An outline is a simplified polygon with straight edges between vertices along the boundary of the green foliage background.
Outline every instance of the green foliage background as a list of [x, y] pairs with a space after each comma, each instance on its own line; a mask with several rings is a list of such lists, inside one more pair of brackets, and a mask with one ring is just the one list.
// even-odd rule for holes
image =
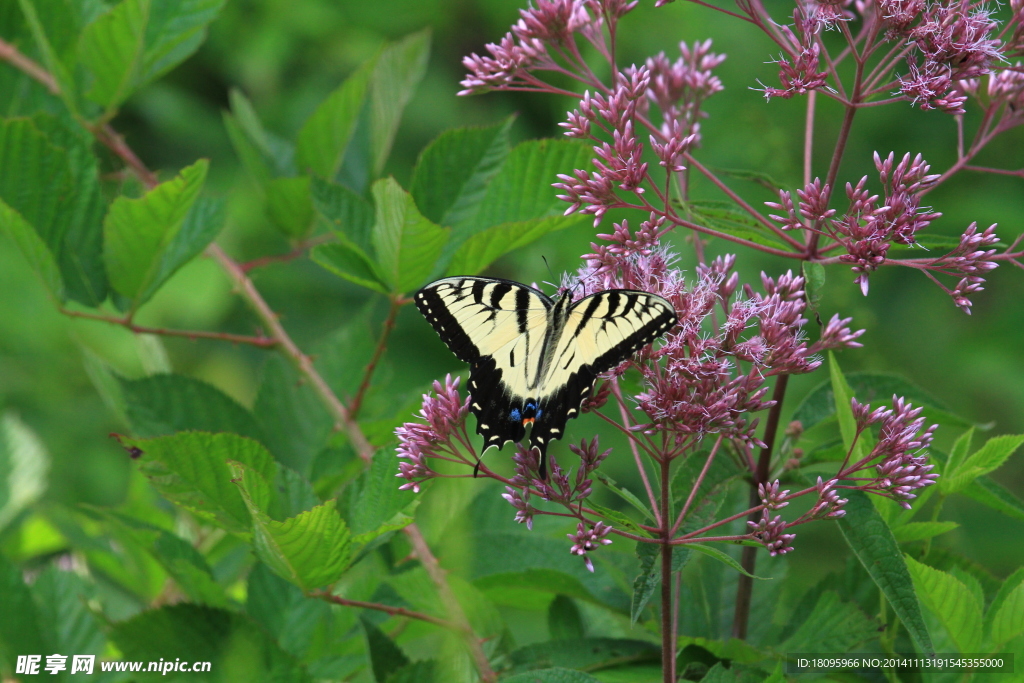
[[[209, 29], [208, 39], [187, 62], [130, 97], [113, 123], [148, 166], [168, 179], [198, 158], [210, 159], [206, 192], [226, 199], [227, 222], [218, 242], [239, 261], [288, 252], [289, 244], [266, 216], [258, 190], [242, 170], [222, 120], [233, 87], [250, 98], [268, 130], [291, 140], [318, 103], [384, 42], [424, 28], [432, 30], [432, 50], [426, 76], [408, 106], [385, 171], [407, 188], [418, 153], [439, 133], [454, 126], [493, 125], [514, 114], [513, 140], [558, 136], [556, 124], [573, 103], [548, 96], [497, 93], [457, 99], [461, 57], [500, 37], [517, 17], [518, 3], [511, 0], [388, 0], [384, 2], [241, 0], [228, 3]], [[17, 415], [40, 439], [53, 461], [42, 506], [114, 506], [126, 500], [135, 467], [108, 433], [126, 431], [125, 417], [104, 403], [88, 373], [99, 359], [130, 379], [164, 368], [212, 383], [247, 407], [255, 404], [261, 384], [277, 370], [268, 352], [219, 342], [137, 338], [123, 329], [58, 314], [21, 255], [0, 238], [0, 411]], [[838, 312], [868, 330], [861, 349], [842, 354], [843, 369], [894, 372], [912, 379], [954, 412], [991, 429], [989, 434], [1024, 433], [1024, 316], [1022, 274], [1005, 266], [994, 272], [968, 318], [935, 287], [910, 269], [885, 269], [872, 276], [870, 296], [862, 298], [846, 268], [830, 267], [821, 317]], [[756, 169], [793, 188], [800, 181], [803, 100], [766, 102], [751, 88], [775, 78], [770, 46], [753, 28], [679, 1], [656, 11], [647, 2], [623, 22], [621, 62], [639, 61], [661, 49], [674, 56], [677, 42], [711, 38], [728, 59], [718, 72], [727, 90], [708, 101], [701, 158], [711, 167]], [[367, 343], [356, 334], [334, 335], [336, 329], [364, 315], [366, 335], [376, 334], [387, 310], [384, 302], [304, 259], [255, 270], [256, 284], [302, 348], [344, 354]], [[135, 322], [146, 325], [251, 333], [253, 320], [216, 264], [202, 257], [184, 267], [141, 310]], [[922, 153], [940, 173], [955, 159], [954, 119], [938, 112], [905, 111], [899, 105], [867, 110], [857, 123], [840, 177], [850, 181], [873, 172], [871, 152]], [[400, 312], [373, 401], [414, 406], [431, 379], [463, 370], [411, 306]], [[1020, 232], [1024, 201], [1020, 178], [965, 174], [928, 196], [943, 217], [934, 227], [955, 236], [972, 220], [983, 227], [998, 221], [1004, 242]], [[1024, 562], [1024, 520], [1003, 517], [963, 497], [947, 503], [942, 518], [962, 525], [934, 542], [966, 554], [1002, 578]], [[488, 273], [527, 282], [551, 279], [542, 255], [556, 275], [575, 268], [594, 234], [588, 220], [499, 260]], [[845, 546], [832, 524], [801, 527], [796, 552], [782, 560], [761, 559], [763, 567], [784, 561], [809, 583], [844, 564]], [[977, 163], [1002, 168], [1024, 167], [1024, 128], [1005, 134]], [[839, 123], [838, 109], [819, 97], [820, 138], [815, 150], [815, 171], [823, 175]], [[738, 266], [748, 280], [793, 266], [755, 254], [741, 253]], [[996, 473], [998, 482], [1024, 497], [1024, 462], [1018, 456]], [[511, 610], [521, 645], [545, 628], [529, 610]], [[0, 0], [0, 38], [19, 30], [17, 0]], [[791, 383], [789, 410], [826, 377], [820, 372]], [[629, 482], [629, 461], [613, 456], [606, 467], [614, 478]], [[768, 192], [750, 183], [741, 188], [752, 204], [770, 199]], [[579, 439], [592, 424], [579, 419], [567, 437]], [[693, 195], [715, 198], [713, 189], [697, 183]], [[8, 535], [0, 543], [11, 549], [23, 541]], [[938, 443], [945, 450], [952, 444], [940, 428]], [[465, 481], [466, 490], [484, 486], [483, 482]]]

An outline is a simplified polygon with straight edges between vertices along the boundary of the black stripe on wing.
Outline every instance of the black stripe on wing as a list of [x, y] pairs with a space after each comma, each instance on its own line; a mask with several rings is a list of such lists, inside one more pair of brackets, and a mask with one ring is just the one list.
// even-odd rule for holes
[[484, 439], [483, 452], [493, 446], [501, 449], [508, 441], [519, 442], [525, 435], [525, 428], [520, 420], [513, 420], [511, 416], [513, 407], [522, 410], [521, 404], [526, 398], [515, 398], [516, 404], [511, 403], [505, 392], [501, 380], [503, 371], [496, 366], [494, 358], [490, 356], [482, 356], [479, 361], [471, 365], [469, 392], [471, 397], [470, 408], [477, 420], [477, 431]]
[[554, 393], [545, 398], [542, 405], [542, 412], [531, 428], [530, 445], [540, 452], [540, 476], [546, 480], [546, 450], [549, 443], [564, 436], [567, 421], [578, 416], [580, 407], [591, 391], [597, 374], [588, 366], [582, 366], [568, 378], [565, 384]]
[[[456, 287], [454, 283], [443, 282], [435, 286], [427, 286], [416, 293], [414, 300], [419, 310], [453, 353], [461, 360], [468, 363], [475, 363], [480, 357], [480, 351], [451, 312], [445, 299], [446, 295], [454, 299], [461, 290]], [[484, 283], [477, 281], [466, 295], [478, 298], [482, 293]]]
[[[646, 312], [656, 308], [660, 311], [645, 324], [599, 356], [588, 366], [595, 376], [615, 367], [674, 327], [678, 320], [673, 308], [669, 302], [660, 297], [644, 292], [628, 290], [610, 290], [604, 293], [610, 297], [610, 304], [618, 305], [620, 296], [628, 296], [628, 300], [620, 316], [627, 314], [635, 308]], [[574, 333], [577, 337], [584, 327], [582, 323]]]

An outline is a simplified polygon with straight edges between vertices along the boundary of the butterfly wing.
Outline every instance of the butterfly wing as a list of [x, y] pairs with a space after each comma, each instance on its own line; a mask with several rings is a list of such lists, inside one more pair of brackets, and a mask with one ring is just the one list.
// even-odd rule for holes
[[531, 430], [531, 445], [539, 449], [543, 460], [548, 441], [563, 437], [567, 420], [577, 416], [580, 406], [590, 393], [597, 375], [616, 366], [672, 328], [678, 320], [672, 304], [658, 295], [632, 290], [609, 290], [585, 297], [572, 305], [542, 370], [544, 380], [539, 398], [544, 410]]
[[523, 421], [513, 417], [530, 397], [531, 378], [537, 378], [543, 359], [541, 354], [552, 303], [544, 294], [532, 288], [512, 281], [471, 277], [453, 277], [436, 281], [424, 287], [414, 297], [417, 306], [455, 355], [471, 366], [470, 380], [471, 410], [477, 418], [477, 432], [484, 437], [484, 450], [493, 446], [501, 447], [509, 441], [519, 441], [526, 435]]

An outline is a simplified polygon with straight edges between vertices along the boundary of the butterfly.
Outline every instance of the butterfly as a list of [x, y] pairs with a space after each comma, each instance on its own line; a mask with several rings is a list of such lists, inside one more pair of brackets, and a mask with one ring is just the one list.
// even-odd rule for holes
[[530, 446], [540, 453], [540, 476], [546, 479], [546, 451], [549, 441], [563, 437], [567, 420], [576, 417], [594, 385], [597, 375], [614, 367], [672, 328], [678, 320], [673, 305], [662, 297], [642, 291], [615, 289], [595, 293], [574, 302], [568, 289], [555, 301], [535, 288], [509, 280], [465, 276], [442, 278], [423, 287], [414, 296], [415, 304], [456, 357], [470, 364], [470, 409], [477, 419], [477, 433], [484, 437], [484, 451], [523, 439], [530, 424]]

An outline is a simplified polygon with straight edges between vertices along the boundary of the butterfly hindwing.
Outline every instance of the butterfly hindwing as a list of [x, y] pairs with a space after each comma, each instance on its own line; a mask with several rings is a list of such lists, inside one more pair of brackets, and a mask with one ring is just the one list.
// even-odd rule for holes
[[484, 449], [522, 440], [531, 422], [530, 444], [540, 452], [541, 476], [545, 476], [545, 454], [549, 441], [563, 437], [567, 420], [576, 417], [598, 374], [613, 368], [675, 325], [677, 319], [672, 304], [657, 295], [635, 290], [607, 290], [571, 303], [568, 292], [555, 302], [536, 289], [512, 281], [473, 277], [450, 277], [429, 284], [415, 294], [416, 305], [457, 357], [470, 364], [470, 407], [477, 420], [477, 432], [484, 437]]

